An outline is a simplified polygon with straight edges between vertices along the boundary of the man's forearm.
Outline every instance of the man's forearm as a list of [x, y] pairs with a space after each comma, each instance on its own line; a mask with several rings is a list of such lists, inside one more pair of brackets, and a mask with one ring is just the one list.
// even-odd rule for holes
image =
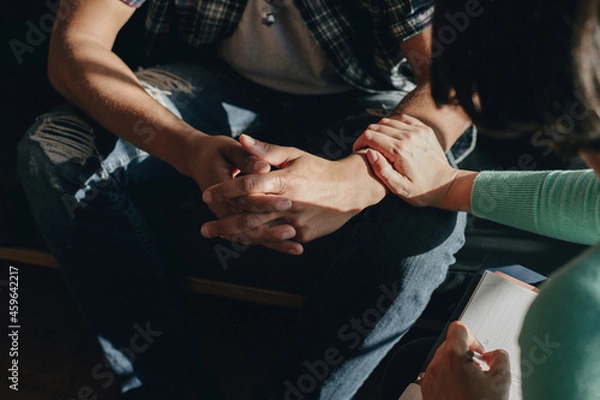
[[448, 151], [460, 136], [470, 125], [471, 121], [461, 107], [447, 105], [440, 108], [437, 107], [431, 95], [429, 83], [422, 83], [405, 97], [396, 108], [390, 118], [394, 115], [407, 114], [420, 120], [434, 130], [438, 139], [444, 151]]
[[53, 40], [49, 61], [49, 77], [54, 87], [69, 101], [83, 110], [101, 125], [111, 132], [138, 147], [169, 163], [182, 172], [184, 168], [182, 152], [188, 143], [200, 134], [147, 94], [141, 86], [133, 73], [119, 57], [99, 44], [85, 38], [65, 40]]

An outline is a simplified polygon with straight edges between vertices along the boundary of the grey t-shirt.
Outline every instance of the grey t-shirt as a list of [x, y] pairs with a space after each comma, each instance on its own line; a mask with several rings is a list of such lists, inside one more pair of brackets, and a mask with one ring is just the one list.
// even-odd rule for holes
[[220, 57], [243, 76], [252, 81], [270, 88], [294, 94], [322, 94], [337, 93], [349, 90], [353, 88], [338, 75], [309, 31], [292, 0], [249, 0], [239, 25], [232, 36], [220, 42], [217, 47]]

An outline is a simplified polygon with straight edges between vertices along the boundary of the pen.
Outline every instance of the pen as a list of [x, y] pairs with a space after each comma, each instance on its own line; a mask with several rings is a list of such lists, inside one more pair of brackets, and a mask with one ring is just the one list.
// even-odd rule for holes
[[468, 349], [466, 354], [469, 361], [473, 361], [478, 367], [484, 371], [488, 371], [490, 368], [488, 364], [485, 361], [482, 355], [479, 353], [470, 349]]

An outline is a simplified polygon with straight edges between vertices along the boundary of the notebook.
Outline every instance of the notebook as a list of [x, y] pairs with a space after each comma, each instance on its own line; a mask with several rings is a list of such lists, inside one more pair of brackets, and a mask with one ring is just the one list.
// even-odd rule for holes
[[[525, 283], [500, 272], [485, 271], [469, 300], [459, 319], [467, 325], [487, 351], [498, 349], [503, 349], [508, 352], [511, 360], [511, 370], [512, 380], [509, 400], [522, 400], [520, 361], [520, 349], [518, 343], [519, 336], [525, 316], [531, 304], [537, 296], [537, 289]], [[398, 400], [421, 400], [420, 386], [411, 383]]]

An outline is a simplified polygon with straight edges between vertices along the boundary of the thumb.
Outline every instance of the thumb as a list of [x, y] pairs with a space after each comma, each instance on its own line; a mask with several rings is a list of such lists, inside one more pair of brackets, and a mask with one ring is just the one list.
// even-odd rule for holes
[[299, 156], [298, 150], [292, 147], [288, 147], [280, 146], [260, 141], [246, 134], [242, 134], [239, 139], [240, 142], [245, 151], [261, 159], [278, 168], [280, 168], [289, 161]]

